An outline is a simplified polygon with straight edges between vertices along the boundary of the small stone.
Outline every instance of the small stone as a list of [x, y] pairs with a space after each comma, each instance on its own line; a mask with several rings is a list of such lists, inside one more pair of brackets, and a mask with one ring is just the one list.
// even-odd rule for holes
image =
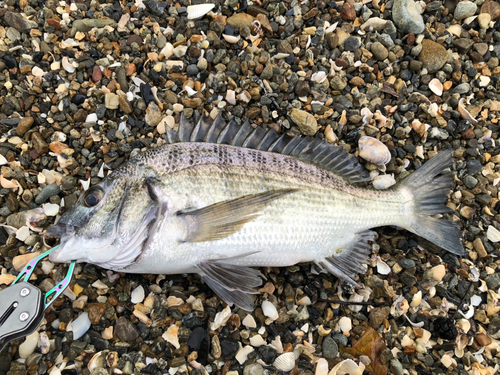
[[359, 38], [354, 36], [351, 36], [347, 38], [344, 43], [344, 49], [347, 51], [355, 51], [359, 49], [361, 45], [361, 41]]
[[257, 348], [257, 351], [260, 357], [265, 363], [269, 365], [273, 364], [277, 356], [277, 350], [270, 346], [265, 345], [267, 346], [261, 346]]
[[88, 317], [92, 325], [93, 324], [98, 324], [103, 316], [106, 309], [106, 304], [100, 303], [87, 303], [84, 311], [88, 313]]
[[476, 238], [473, 243], [474, 249], [481, 258], [483, 258], [487, 256], [488, 254], [481, 239], [482, 238]]
[[198, 98], [183, 98], [182, 101], [185, 107], [192, 108], [196, 108], [202, 104], [202, 99]]
[[376, 59], [380, 61], [385, 60], [388, 56], [388, 52], [386, 48], [383, 44], [379, 42], [376, 42], [372, 44], [371, 51], [375, 59]]
[[310, 90], [309, 83], [305, 81], [298, 81], [295, 89], [295, 93], [300, 97], [302, 97], [307, 96], [310, 92]]
[[338, 346], [337, 344], [331, 337], [327, 336], [323, 341], [322, 346], [322, 353], [324, 358], [329, 359], [333, 359], [337, 357], [339, 352]]
[[475, 341], [480, 345], [484, 347], [489, 345], [492, 343], [492, 339], [483, 333], [481, 333], [476, 336]]
[[16, 131], [17, 135], [21, 136], [23, 135], [30, 129], [34, 122], [34, 118], [32, 117], [24, 117], [19, 123], [16, 128]]
[[454, 16], [455, 20], [462, 20], [466, 18], [470, 17], [474, 15], [477, 9], [477, 5], [473, 2], [469, 1], [463, 1], [458, 3], [455, 9]]
[[341, 16], [342, 19], [346, 21], [354, 21], [356, 18], [356, 12], [353, 5], [347, 2], [345, 2], [342, 7], [340, 16]]
[[291, 112], [290, 117], [294, 123], [298, 126], [302, 133], [309, 136], [313, 136], [318, 130], [318, 125], [316, 120], [314, 116], [305, 111], [294, 108]]
[[263, 79], [270, 80], [273, 76], [273, 67], [270, 65], [266, 65], [268, 66], [265, 66], [260, 75], [260, 78]]
[[22, 33], [29, 33], [31, 29], [36, 29], [38, 26], [37, 22], [28, 19], [24, 17], [21, 14], [13, 12], [7, 12], [4, 17], [5, 22], [10, 26], [13, 27]]
[[139, 334], [134, 326], [126, 317], [122, 316], [116, 322], [114, 327], [114, 331], [116, 335], [121, 341], [126, 342], [131, 342], [135, 340], [139, 337]]
[[425, 28], [425, 24], [421, 15], [419, 7], [416, 4], [414, 0], [395, 0], [392, 9], [392, 16], [394, 23], [399, 30], [406, 34], [412, 33], [415, 34], [419, 34], [423, 32]]
[[102, 78], [102, 72], [99, 66], [95, 65], [97, 66], [94, 66], [92, 74], [92, 80], [95, 82], [97, 82], [101, 80]]
[[349, 81], [350, 85], [356, 86], [357, 87], [361, 87], [365, 85], [365, 81], [360, 77], [359, 76], [355, 76]]
[[445, 47], [437, 43], [427, 39], [422, 42], [422, 50], [419, 56], [419, 60], [423, 63], [424, 67], [431, 73], [435, 73], [444, 66], [448, 58], [448, 53]]
[[41, 155], [46, 154], [49, 150], [49, 146], [45, 141], [40, 133], [36, 132], [32, 132], [34, 133], [31, 133], [31, 140], [37, 152]]
[[128, 100], [126, 95], [122, 94], [123, 95], [119, 95], [119, 103], [120, 111], [121, 109], [124, 113], [129, 114], [133, 112], [133, 108], [131, 103]]
[[390, 368], [393, 374], [396, 375], [402, 375], [404, 374], [404, 370], [402, 365], [399, 360], [395, 359], [392, 359], [390, 362]]
[[116, 27], [116, 21], [108, 18], [101, 18], [97, 19], [93, 18], [85, 18], [87, 19], [75, 20], [72, 25], [73, 25], [71, 33], [74, 37], [77, 31], [84, 32], [84, 33], [88, 32], [94, 28], [101, 28], [107, 26]]
[[390, 308], [388, 307], [377, 307], [370, 311], [369, 318], [369, 324], [373, 329], [377, 330], [388, 317], [390, 313]]
[[416, 266], [415, 261], [414, 261], [411, 259], [403, 258], [398, 260], [399, 265], [405, 269], [410, 269], [415, 267]]
[[263, 375], [264, 371], [264, 370], [261, 364], [257, 363], [253, 363], [245, 366], [243, 371], [243, 375]]
[[335, 74], [330, 80], [330, 86], [332, 90], [337, 91], [341, 91], [347, 86], [347, 82], [345, 78], [340, 74]]
[[500, 5], [497, 0], [486, 0], [481, 7], [481, 14], [482, 14], [486, 13], [490, 15], [492, 21], [493, 21], [497, 20], [500, 16]]
[[45, 203], [50, 197], [55, 196], [59, 194], [60, 190], [59, 186], [55, 184], [50, 184], [46, 186], [45, 186], [36, 197], [35, 199], [35, 203], [40, 204]]
[[478, 23], [481, 29], [487, 29], [490, 27], [490, 23], [492, 19], [490, 14], [488, 13], [481, 13], [478, 17]]
[[145, 121], [148, 125], [152, 127], [156, 127], [161, 120], [162, 119], [162, 115], [161, 111], [157, 105], [153, 102], [151, 102], [147, 108], [146, 111]]
[[470, 48], [474, 45], [474, 41], [472, 39], [464, 38], [458, 38], [460, 39], [455, 39], [453, 42], [454, 46], [456, 46], [458, 51], [462, 54], [465, 54], [469, 52]]
[[113, 93], [109, 93], [105, 94], [105, 105], [107, 109], [116, 109], [118, 108], [120, 103], [119, 98], [119, 96]]
[[239, 345], [237, 341], [229, 339], [224, 339], [220, 341], [220, 342], [222, 354], [224, 356], [225, 360], [229, 360], [233, 359], [239, 349]]

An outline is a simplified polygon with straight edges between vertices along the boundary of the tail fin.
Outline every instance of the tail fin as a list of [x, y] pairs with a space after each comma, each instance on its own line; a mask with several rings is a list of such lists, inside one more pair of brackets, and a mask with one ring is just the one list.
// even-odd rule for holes
[[445, 172], [445, 170], [453, 165], [452, 150], [447, 150], [441, 152], [426, 163], [418, 170], [402, 181], [399, 186], [400, 189], [406, 189], [413, 195], [414, 203], [414, 217], [408, 230], [430, 241], [448, 251], [457, 255], [464, 255], [465, 251], [461, 241], [461, 232], [458, 224], [452, 221], [432, 218], [431, 215], [453, 212], [445, 206], [453, 180], [453, 172]]

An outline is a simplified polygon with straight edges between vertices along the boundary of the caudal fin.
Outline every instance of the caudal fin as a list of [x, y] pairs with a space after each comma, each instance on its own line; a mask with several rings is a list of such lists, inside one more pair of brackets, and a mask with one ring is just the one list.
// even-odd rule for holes
[[406, 229], [430, 241], [448, 251], [457, 255], [464, 255], [465, 251], [461, 239], [461, 233], [459, 224], [448, 220], [432, 218], [431, 215], [453, 212], [445, 204], [453, 182], [453, 173], [445, 170], [452, 166], [453, 162], [452, 155], [452, 150], [447, 150], [439, 153], [427, 162], [419, 169], [401, 182], [398, 188], [407, 190], [413, 195], [414, 205], [413, 217], [411, 221], [411, 225]]

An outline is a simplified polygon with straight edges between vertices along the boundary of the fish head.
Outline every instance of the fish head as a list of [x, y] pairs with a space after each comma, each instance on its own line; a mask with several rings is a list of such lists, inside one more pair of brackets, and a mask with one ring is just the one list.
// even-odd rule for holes
[[55, 263], [65, 263], [73, 261], [91, 263], [107, 269], [120, 270], [131, 264], [140, 254], [158, 212], [157, 206], [148, 193], [147, 186], [124, 173], [113, 173], [100, 183], [93, 186], [82, 194], [74, 205], [62, 215], [57, 224], [47, 230], [47, 234], [60, 236], [60, 245], [50, 254], [49, 259]]

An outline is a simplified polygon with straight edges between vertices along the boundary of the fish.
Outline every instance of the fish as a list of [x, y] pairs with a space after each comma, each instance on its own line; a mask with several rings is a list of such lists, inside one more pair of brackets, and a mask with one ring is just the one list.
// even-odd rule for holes
[[204, 116], [194, 125], [182, 116], [177, 130], [167, 129], [165, 144], [139, 153], [82, 194], [76, 203], [65, 212], [47, 234], [60, 237], [60, 245], [49, 256], [53, 263], [86, 262], [117, 272], [149, 274], [174, 274], [197, 273], [205, 283], [229, 305], [252, 311], [254, 295], [263, 278], [256, 267], [284, 267], [311, 261], [321, 269], [355, 286], [355, 276], [365, 271], [377, 233], [372, 229], [389, 225], [403, 228], [456, 255], [464, 255], [460, 223], [436, 217], [453, 211], [445, 205], [454, 180], [452, 150], [442, 150], [410, 175], [387, 190], [375, 190], [366, 186], [370, 179], [369, 173], [354, 155], [321, 139], [280, 134], [246, 122], [242, 125], [233, 119], [227, 123], [221, 115], [212, 121]]

